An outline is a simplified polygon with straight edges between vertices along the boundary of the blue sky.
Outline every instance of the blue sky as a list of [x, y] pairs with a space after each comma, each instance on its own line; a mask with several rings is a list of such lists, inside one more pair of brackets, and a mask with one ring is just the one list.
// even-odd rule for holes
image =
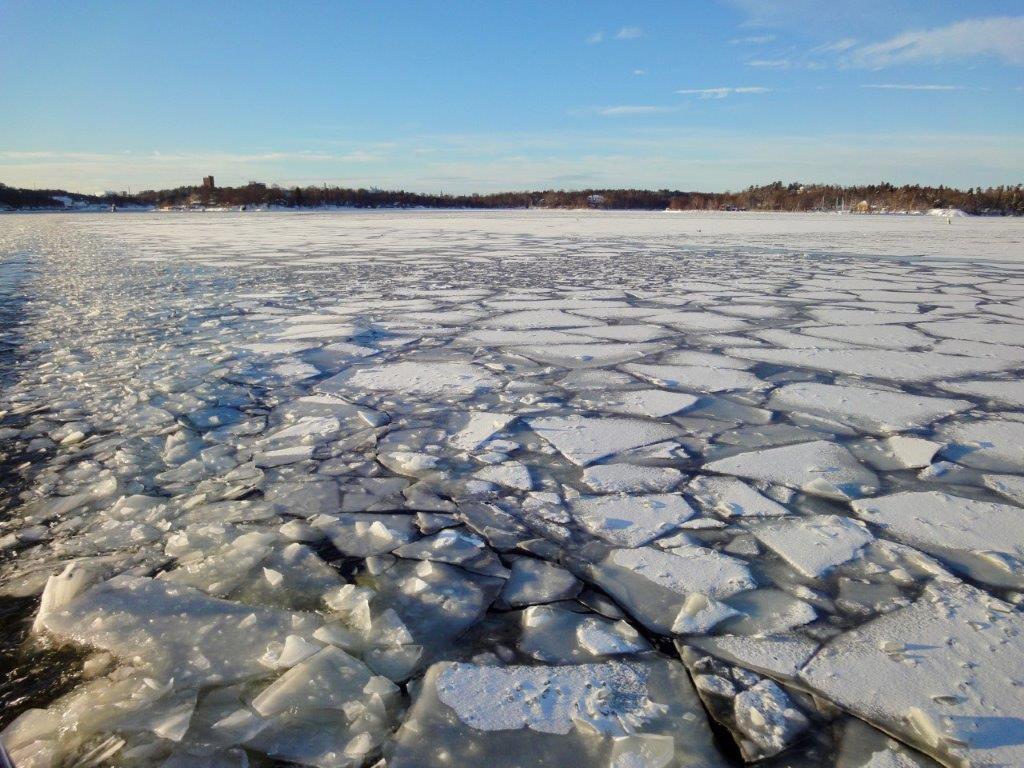
[[1024, 179], [1024, 0], [812, 2], [808, 0], [759, 0], [648, 2], [254, 2], [178, 3], [0, 0], [0, 181], [16, 186], [59, 186], [86, 191], [192, 184], [209, 172], [223, 185], [258, 179], [285, 184], [331, 183], [451, 192], [607, 186], [724, 190], [777, 179], [853, 183], [883, 180], [965, 186], [1018, 183]]

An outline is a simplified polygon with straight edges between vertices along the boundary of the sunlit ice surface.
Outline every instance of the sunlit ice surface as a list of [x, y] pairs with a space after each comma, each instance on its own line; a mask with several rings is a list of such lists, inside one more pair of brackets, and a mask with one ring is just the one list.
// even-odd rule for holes
[[536, 766], [660, 768], [667, 766], [1011, 766], [1024, 764], [1024, 524], [1024, 226], [1016, 219], [814, 215], [396, 211], [391, 212], [15, 215], [0, 216], [0, 455], [3, 743], [18, 766]]

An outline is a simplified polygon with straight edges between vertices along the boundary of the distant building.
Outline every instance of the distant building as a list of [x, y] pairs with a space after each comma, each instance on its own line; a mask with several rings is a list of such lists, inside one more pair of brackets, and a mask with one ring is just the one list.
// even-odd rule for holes
[[587, 206], [593, 208], [597, 208], [603, 206], [605, 202], [605, 197], [600, 194], [591, 194], [586, 198]]
[[214, 176], [210, 175], [205, 177], [204, 175], [202, 185], [203, 189], [212, 191], [215, 187]]

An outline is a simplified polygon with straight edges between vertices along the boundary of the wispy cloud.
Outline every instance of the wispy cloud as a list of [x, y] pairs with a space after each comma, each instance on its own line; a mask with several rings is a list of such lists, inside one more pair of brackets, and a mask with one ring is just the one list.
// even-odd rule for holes
[[858, 41], [854, 38], [845, 38], [821, 45], [811, 49], [810, 53], [814, 54], [831, 53], [844, 53], [857, 45]]
[[790, 59], [779, 59], [753, 59], [746, 62], [747, 66], [766, 69], [787, 69], [794, 65]]
[[595, 31], [586, 37], [587, 44], [599, 44], [605, 42], [610, 39], [619, 41], [639, 39], [644, 36], [644, 32], [642, 28], [638, 26], [624, 26], [610, 36], [605, 30]]
[[293, 155], [295, 161], [243, 161], [267, 156], [258, 152], [230, 155], [214, 151], [154, 155], [83, 153], [83, 160], [43, 147], [19, 147], [46, 158], [9, 160], [0, 152], [0, 174], [6, 183], [18, 186], [82, 189], [158, 188], [193, 183], [212, 171], [223, 184], [243, 183], [252, 177], [286, 185], [324, 182], [436, 192], [440, 184], [448, 191], [554, 188], [571, 184], [599, 187], [633, 186], [657, 189], [676, 186], [684, 178], [691, 189], [735, 189], [772, 179], [808, 179], [863, 183], [885, 179], [895, 182], [968, 186], [1016, 183], [1024, 172], [1024, 146], [1012, 132], [985, 134], [880, 133], [761, 135], [739, 130], [686, 131], [625, 121], [628, 132], [608, 132], [606, 123], [583, 130], [530, 133], [419, 134], [405, 137], [389, 150], [388, 162], [355, 165], [307, 160], [312, 157], [337, 157], [329, 152], [266, 153], [281, 158]]
[[743, 87], [724, 87], [697, 89], [680, 89], [675, 92], [684, 95], [696, 95], [703, 99], [722, 99], [731, 95], [756, 94], [769, 93], [771, 89], [759, 86], [747, 86]]
[[633, 69], [632, 74], [635, 76], [645, 76], [648, 74], [646, 69]]
[[878, 68], [899, 64], [916, 63], [932, 63], [978, 57], [990, 57], [1011, 65], [1024, 65], [1024, 16], [964, 20], [942, 27], [906, 32], [881, 42], [861, 46], [850, 50], [846, 63], [858, 66]]
[[643, 28], [636, 26], [624, 26], [618, 30], [615, 36], [616, 40], [628, 40], [637, 39], [643, 36]]
[[883, 83], [879, 84], [864, 84], [860, 86], [861, 88], [872, 89], [910, 91], [953, 91], [964, 90], [964, 86], [954, 85], [930, 84], [904, 84]]
[[777, 38], [775, 34], [763, 34], [761, 35], [756, 35], [736, 38], [729, 40], [730, 44], [737, 45], [755, 45], [768, 43], [773, 41]]
[[667, 113], [677, 111], [677, 108], [668, 106], [642, 105], [617, 105], [597, 108], [597, 113], [604, 116], [611, 116], [634, 115]]

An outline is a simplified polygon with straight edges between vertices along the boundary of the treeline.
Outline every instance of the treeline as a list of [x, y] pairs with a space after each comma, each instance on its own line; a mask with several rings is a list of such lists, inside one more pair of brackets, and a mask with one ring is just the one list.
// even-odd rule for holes
[[726, 210], [781, 211], [852, 210], [863, 212], [924, 211], [933, 208], [958, 208], [977, 215], [1024, 215], [1024, 185], [961, 189], [912, 185], [897, 186], [887, 183], [859, 186], [848, 186], [775, 182], [735, 192], [711, 193], [674, 190], [596, 189], [577, 191], [556, 190], [463, 195], [431, 194], [374, 189], [315, 186], [285, 188], [252, 181], [244, 186], [209, 188], [191, 186], [118, 195], [91, 196], [57, 190], [23, 190], [0, 185], [0, 208], [65, 208], [62, 198], [68, 198], [74, 205], [136, 205], [156, 207], [257, 207], [272, 206], [292, 208], [342, 207], [359, 208], [462, 208], [495, 209], [528, 208], [636, 210]]
[[923, 211], [934, 208], [957, 208], [971, 214], [982, 215], [1024, 215], [1024, 185], [977, 188], [963, 190], [944, 186], [896, 185], [885, 183], [870, 185], [848, 186], [775, 182], [764, 186], [752, 186], [740, 192], [708, 195], [701, 193], [690, 193], [676, 205], [681, 209], [718, 209], [731, 207], [750, 210], [803, 211], [846, 209], [879, 212]]
[[102, 204], [131, 204], [131, 197], [124, 195], [113, 195], [97, 196], [52, 189], [48, 190], [16, 188], [0, 183], [0, 209], [57, 209], [68, 207], [64, 201], [57, 198], [66, 198], [73, 204], [91, 205]]
[[250, 181], [246, 186], [208, 190], [196, 187], [143, 192], [136, 196], [139, 201], [156, 206], [206, 205], [308, 207], [334, 206], [360, 208], [407, 207], [504, 209], [509, 208], [537, 208], [635, 210], [733, 210], [804, 211], [866, 208], [871, 211], [921, 211], [933, 208], [959, 208], [971, 214], [1024, 215], [1024, 189], [1021, 185], [961, 190], [947, 187], [897, 186], [886, 183], [863, 186], [843, 186], [776, 182], [735, 192], [711, 193], [670, 190], [617, 189], [559, 190], [462, 195], [428, 194], [374, 189], [315, 186], [285, 188]]

